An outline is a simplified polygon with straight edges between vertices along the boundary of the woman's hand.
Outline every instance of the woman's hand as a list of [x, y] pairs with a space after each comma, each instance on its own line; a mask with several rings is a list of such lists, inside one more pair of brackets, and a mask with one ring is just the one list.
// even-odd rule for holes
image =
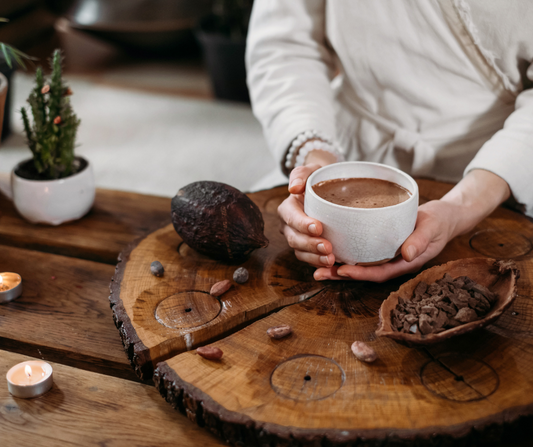
[[314, 276], [316, 280], [335, 279], [350, 279], [382, 282], [404, 274], [416, 272], [427, 262], [439, 254], [450, 240], [459, 235], [466, 233], [472, 229], [510, 196], [510, 189], [505, 181], [493, 173], [482, 170], [473, 170], [466, 176], [447, 194], [440, 200], [431, 201], [419, 207], [415, 230], [402, 245], [400, 257], [382, 265], [369, 267], [344, 265], [316, 269]]
[[[447, 194], [442, 199], [429, 202], [419, 207], [415, 229], [402, 246], [400, 256], [389, 262], [376, 266], [368, 266], [334, 265], [335, 260], [330, 242], [320, 237], [323, 230], [322, 224], [304, 213], [304, 194], [306, 181], [310, 174], [322, 166], [329, 164], [321, 159], [322, 153], [311, 152], [310, 164], [296, 168], [291, 173], [289, 187], [290, 196], [277, 208], [282, 222], [280, 231], [286, 237], [290, 247], [294, 248], [296, 257], [318, 268], [313, 275], [316, 280], [337, 279], [348, 279], [381, 282], [409, 273], [416, 272], [427, 262], [438, 255], [450, 240], [472, 229], [510, 196], [510, 189], [505, 181], [493, 173], [482, 170], [472, 170]], [[314, 159], [314, 154], [319, 156]]]
[[330, 242], [320, 237], [323, 230], [322, 224], [318, 220], [311, 218], [304, 213], [304, 195], [307, 178], [315, 171], [321, 167], [335, 162], [337, 158], [325, 151], [312, 151], [307, 155], [305, 166], [294, 168], [290, 175], [289, 184], [290, 196], [279, 206], [278, 211], [281, 221], [280, 231], [286, 238], [290, 247], [294, 249], [297, 259], [310, 264], [318, 268], [323, 267], [332, 267], [336, 259], [332, 253], [332, 246]]
[[316, 280], [335, 279], [350, 279], [382, 282], [404, 274], [416, 272], [427, 262], [438, 255], [452, 238], [456, 227], [458, 213], [466, 212], [461, 207], [441, 200], [435, 200], [419, 206], [415, 230], [402, 245], [401, 255], [393, 260], [381, 265], [365, 267], [359, 266], [343, 265], [317, 269], [314, 275]]

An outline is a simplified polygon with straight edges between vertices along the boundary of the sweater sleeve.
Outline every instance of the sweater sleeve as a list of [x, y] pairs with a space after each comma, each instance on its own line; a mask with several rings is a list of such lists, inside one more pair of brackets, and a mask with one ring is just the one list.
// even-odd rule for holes
[[331, 50], [326, 43], [325, 30], [325, 0], [255, 0], [251, 18], [246, 50], [247, 80], [254, 113], [262, 125], [268, 145], [276, 160], [280, 161], [283, 170], [286, 152], [292, 140], [301, 132], [313, 129], [321, 131], [335, 139], [335, 129], [333, 93], [330, 83], [334, 73], [334, 58]]
[[[516, 201], [523, 206], [527, 215], [533, 217], [533, 89], [523, 90], [518, 96], [515, 105], [515, 109], [504, 123], [504, 127], [493, 135], [481, 148], [465, 170], [465, 174], [474, 169], [482, 169], [490, 171], [499, 176], [507, 182]], [[527, 77], [533, 81], [533, 63], [527, 71]]]

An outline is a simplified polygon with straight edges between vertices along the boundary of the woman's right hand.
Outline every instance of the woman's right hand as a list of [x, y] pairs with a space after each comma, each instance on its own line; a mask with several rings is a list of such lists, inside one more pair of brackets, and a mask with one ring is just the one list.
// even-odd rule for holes
[[320, 164], [310, 164], [293, 169], [290, 175], [289, 184], [290, 196], [278, 207], [278, 211], [281, 221], [281, 226], [280, 231], [286, 238], [290, 247], [294, 249], [296, 257], [301, 261], [306, 262], [318, 268], [323, 267], [332, 267], [335, 262], [335, 258], [332, 252], [332, 246], [330, 242], [320, 236], [323, 230], [322, 224], [317, 220], [306, 215], [304, 211], [304, 195], [307, 179], [312, 173], [323, 166]]

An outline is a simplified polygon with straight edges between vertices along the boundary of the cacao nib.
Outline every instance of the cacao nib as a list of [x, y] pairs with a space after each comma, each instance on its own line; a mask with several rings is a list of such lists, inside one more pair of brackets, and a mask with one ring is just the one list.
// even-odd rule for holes
[[400, 332], [419, 333], [426, 335], [435, 333], [477, 320], [487, 314], [498, 297], [484, 286], [475, 282], [467, 276], [462, 276], [455, 278], [445, 273], [444, 277], [429, 285], [422, 281], [417, 285], [410, 300], [399, 298], [396, 308], [391, 311], [391, 322], [394, 331]]

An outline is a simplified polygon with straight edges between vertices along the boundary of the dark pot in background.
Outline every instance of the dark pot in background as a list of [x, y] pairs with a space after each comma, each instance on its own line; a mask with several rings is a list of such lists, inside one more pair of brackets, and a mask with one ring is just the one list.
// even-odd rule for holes
[[[54, 18], [45, 8], [42, 0], [0, 0], [0, 17], [6, 18], [10, 21], [1, 24], [0, 41], [13, 46], [18, 49], [24, 51], [28, 48], [41, 42], [43, 35], [49, 33], [53, 30], [52, 25]], [[11, 120], [13, 113], [12, 109], [13, 85], [11, 81], [12, 75], [17, 67], [14, 61], [14, 68], [10, 68], [5, 61], [3, 55], [0, 51], [0, 71], [8, 80], [9, 85], [5, 107], [3, 122], [3, 129], [1, 135], [1, 140], [4, 140], [11, 132]]]
[[[211, 10], [212, 0], [72, 0], [72, 5], [65, 14], [69, 26], [73, 29], [86, 32], [92, 36], [114, 44], [125, 50], [134, 54], [138, 52], [144, 56], [154, 55], [159, 56], [169, 55], [192, 56], [199, 54], [198, 44], [194, 38], [193, 30], [200, 19]], [[86, 11], [94, 9], [95, 13], [89, 16]]]
[[195, 31], [203, 51], [204, 62], [211, 80], [213, 91], [216, 98], [249, 103], [249, 94], [246, 82], [245, 54], [246, 42], [246, 36], [238, 37], [230, 36], [231, 32], [220, 25], [217, 17], [210, 15], [203, 18]]
[[214, 93], [216, 98], [227, 100], [243, 102], [250, 102], [248, 90], [246, 83], [245, 54], [246, 40], [236, 41], [226, 36], [219, 34], [209, 33], [199, 30], [197, 33], [197, 37], [201, 44], [203, 51], [205, 64], [210, 77]]
[[14, 72], [14, 68], [10, 68], [4, 60], [0, 60], [0, 72], [7, 78], [8, 84], [7, 94], [5, 102], [4, 114], [2, 122], [4, 126], [0, 126], [1, 134], [0, 141], [2, 141], [10, 135], [11, 131], [11, 108], [13, 93], [13, 88], [11, 80], [12, 76]]

